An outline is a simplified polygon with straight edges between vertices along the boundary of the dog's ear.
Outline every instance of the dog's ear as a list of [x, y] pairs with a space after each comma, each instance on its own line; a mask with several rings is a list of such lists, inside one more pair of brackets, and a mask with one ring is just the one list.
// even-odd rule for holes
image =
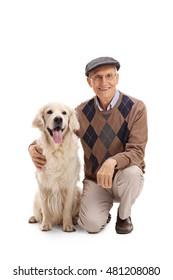
[[44, 128], [44, 119], [43, 108], [41, 108], [38, 112], [34, 119], [32, 123], [32, 126], [38, 128], [42, 131]]
[[69, 126], [70, 130], [73, 132], [79, 130], [80, 126], [77, 118], [77, 114], [75, 110], [72, 109], [70, 113]]

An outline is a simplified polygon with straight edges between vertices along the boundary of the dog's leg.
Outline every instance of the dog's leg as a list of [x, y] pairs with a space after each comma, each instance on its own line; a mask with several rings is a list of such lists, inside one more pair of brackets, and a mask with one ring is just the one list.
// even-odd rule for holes
[[48, 231], [52, 229], [52, 222], [50, 213], [48, 207], [49, 201], [49, 197], [46, 196], [41, 194], [41, 210], [43, 218], [42, 217], [42, 222], [40, 226], [40, 229], [43, 231]]
[[52, 226], [51, 217], [48, 210], [46, 209], [45, 204], [42, 210], [43, 216], [42, 224], [41, 222], [40, 229], [43, 231], [48, 231], [52, 229]]
[[67, 232], [71, 232], [76, 230], [74, 224], [73, 226], [72, 217], [73, 200], [74, 194], [70, 192], [72, 191], [69, 189], [68, 188], [67, 193], [64, 204], [63, 215], [63, 230]]

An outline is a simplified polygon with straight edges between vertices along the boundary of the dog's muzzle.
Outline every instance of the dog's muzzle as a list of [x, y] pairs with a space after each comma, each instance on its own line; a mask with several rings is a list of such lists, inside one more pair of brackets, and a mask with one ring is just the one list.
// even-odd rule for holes
[[53, 129], [50, 129], [48, 126], [47, 129], [48, 131], [53, 138], [53, 139], [56, 144], [60, 144], [62, 143], [63, 133], [64, 128], [63, 127], [63, 119], [60, 117], [55, 117], [53, 121]]

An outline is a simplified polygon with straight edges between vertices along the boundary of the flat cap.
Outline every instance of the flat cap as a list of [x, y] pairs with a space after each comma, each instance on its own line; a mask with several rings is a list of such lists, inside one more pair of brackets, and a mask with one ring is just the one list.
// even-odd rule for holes
[[100, 57], [98, 58], [97, 58], [89, 62], [86, 66], [85, 71], [85, 75], [88, 76], [89, 76], [89, 72], [97, 68], [98, 67], [106, 65], [114, 65], [117, 69], [118, 71], [120, 67], [120, 63], [118, 61], [111, 57]]

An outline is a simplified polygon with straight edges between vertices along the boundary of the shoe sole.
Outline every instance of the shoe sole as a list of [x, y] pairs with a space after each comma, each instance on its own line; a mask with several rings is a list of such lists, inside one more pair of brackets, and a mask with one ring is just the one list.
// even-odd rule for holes
[[123, 230], [119, 230], [115, 229], [118, 235], [119, 234], [127, 234], [132, 232], [133, 230], [133, 226], [132, 229], [128, 231]]

